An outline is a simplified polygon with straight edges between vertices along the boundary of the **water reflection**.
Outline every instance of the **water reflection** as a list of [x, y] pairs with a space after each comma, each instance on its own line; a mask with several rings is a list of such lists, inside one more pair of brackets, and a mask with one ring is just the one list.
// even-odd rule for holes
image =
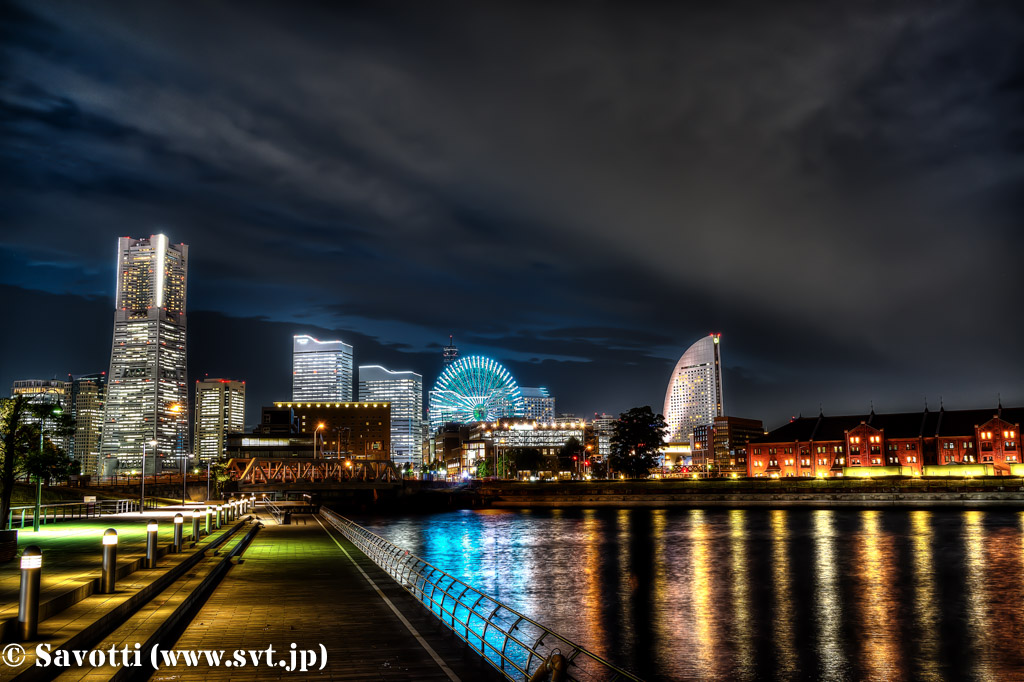
[[746, 524], [747, 510], [735, 509], [728, 512], [731, 562], [730, 567], [729, 584], [734, 615], [730, 629], [730, 637], [735, 646], [737, 676], [742, 679], [753, 679], [756, 673], [753, 657], [753, 632], [756, 624], [752, 622], [752, 611], [750, 601], [750, 578], [747, 554], [747, 535]]
[[867, 676], [873, 679], [901, 679], [899, 641], [894, 625], [893, 598], [893, 585], [897, 579], [893, 548], [891, 538], [883, 533], [881, 526], [882, 511], [871, 510], [862, 512], [862, 530], [858, 535], [857, 552], [860, 569], [858, 577], [861, 607], [860, 642], [863, 663]]
[[837, 563], [838, 558], [833, 528], [834, 512], [830, 510], [815, 510], [813, 514], [815, 553], [815, 588], [817, 639], [817, 654], [820, 662], [821, 680], [842, 680], [846, 667], [841, 637], [842, 610]]
[[776, 648], [777, 660], [777, 669], [782, 677], [786, 679], [792, 678], [796, 669], [796, 652], [794, 648], [794, 610], [790, 577], [789, 552], [789, 531], [787, 525], [788, 510], [771, 510], [771, 524], [773, 543], [773, 579], [772, 584], [775, 600], [775, 630], [773, 640]]
[[922, 678], [928, 680], [941, 679], [939, 667], [939, 612], [936, 597], [932, 549], [932, 538], [931, 513], [926, 511], [910, 511], [914, 596], [916, 665]]
[[1024, 513], [1015, 511], [700, 510], [598, 509], [549, 512], [472, 511], [361, 520], [395, 542], [602, 655], [652, 680], [884, 679], [889, 680], [1024, 679], [1024, 585]]

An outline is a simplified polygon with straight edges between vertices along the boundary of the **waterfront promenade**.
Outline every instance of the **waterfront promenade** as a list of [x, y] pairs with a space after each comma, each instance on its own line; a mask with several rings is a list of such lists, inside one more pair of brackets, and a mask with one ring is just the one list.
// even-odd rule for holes
[[[179, 649], [206, 649], [243, 650], [273, 646], [276, 651], [288, 652], [293, 641], [299, 649], [319, 651], [322, 643], [328, 660], [323, 671], [311, 671], [308, 676], [331, 680], [475, 680], [502, 679], [482, 659], [442, 626], [436, 618], [336, 531], [324, 527], [315, 516], [297, 515], [291, 525], [276, 525], [271, 521], [245, 554], [244, 563], [234, 568], [194, 618], [175, 646]], [[161, 678], [186, 680], [301, 679], [304, 675], [273, 668], [205, 669], [181, 666], [161, 671]]]
[[[394, 680], [483, 680], [503, 678], [335, 530], [324, 527], [314, 515], [298, 514], [289, 525], [280, 525], [261, 508], [201, 540], [198, 547], [162, 557], [159, 569], [138, 568], [122, 576], [115, 595], [87, 594], [51, 610], [40, 623], [38, 640], [24, 643], [29, 655], [20, 667], [0, 666], [0, 681], [48, 679], [89, 680], [134, 679], [231, 680], [265, 679]], [[144, 554], [144, 523], [136, 517], [53, 525], [44, 535], [27, 533], [19, 545], [39, 544], [45, 555], [42, 600], [45, 604], [95, 581], [99, 575], [99, 539], [104, 528], [117, 527], [122, 539], [119, 566], [135, 566]], [[155, 674], [150, 666], [136, 670], [108, 664], [44, 670], [34, 665], [33, 649], [42, 641], [56, 648], [110, 649], [140, 644], [143, 652], [156, 641], [161, 649], [226, 651], [228, 660], [236, 650], [251, 663], [211, 664], [208, 658], [195, 665], [162, 664]], [[6, 641], [15, 642], [19, 569], [14, 561], [0, 568], [0, 614], [9, 619]], [[291, 671], [293, 646], [315, 653], [307, 671]], [[267, 665], [266, 653], [253, 665], [250, 652], [264, 652], [270, 647], [274, 650], [274, 665]], [[171, 523], [162, 523], [161, 546], [170, 542]], [[216, 550], [198, 551], [230, 533]]]

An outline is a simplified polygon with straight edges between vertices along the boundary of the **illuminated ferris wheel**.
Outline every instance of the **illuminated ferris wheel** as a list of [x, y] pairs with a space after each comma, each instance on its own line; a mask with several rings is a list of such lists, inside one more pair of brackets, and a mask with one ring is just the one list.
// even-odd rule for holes
[[485, 421], [506, 417], [522, 417], [525, 413], [525, 403], [518, 384], [505, 367], [495, 360], [481, 356], [468, 356], [455, 361], [446, 368], [436, 382], [429, 398], [429, 415], [431, 428], [435, 431], [447, 422], [468, 423], [478, 421]]

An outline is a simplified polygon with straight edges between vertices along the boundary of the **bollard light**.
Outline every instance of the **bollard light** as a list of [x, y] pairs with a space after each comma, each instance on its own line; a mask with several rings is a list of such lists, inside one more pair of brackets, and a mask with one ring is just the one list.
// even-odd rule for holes
[[176, 513], [173, 519], [174, 524], [173, 545], [173, 550], [176, 554], [182, 551], [182, 545], [183, 523], [184, 519], [182, 513]]
[[116, 530], [112, 528], [108, 528], [104, 533], [102, 537], [102, 566], [101, 589], [102, 593], [110, 594], [114, 592], [116, 588], [117, 555], [118, 535]]
[[222, 505], [217, 505], [216, 510], [215, 528], [220, 529], [222, 525]]
[[147, 524], [146, 568], [152, 569], [157, 567], [157, 550], [158, 524], [154, 519]]
[[192, 510], [192, 517], [193, 520], [192, 525], [192, 538], [193, 542], [198, 542], [200, 534], [200, 522], [201, 510]]
[[205, 532], [208, 536], [211, 532], [212, 514], [212, 509], [208, 506], [207, 506], [204, 513], [205, 515]]
[[20, 561], [21, 577], [18, 619], [22, 641], [27, 641], [35, 638], [37, 634], [42, 557], [41, 549], [37, 546], [31, 545], [24, 550]]

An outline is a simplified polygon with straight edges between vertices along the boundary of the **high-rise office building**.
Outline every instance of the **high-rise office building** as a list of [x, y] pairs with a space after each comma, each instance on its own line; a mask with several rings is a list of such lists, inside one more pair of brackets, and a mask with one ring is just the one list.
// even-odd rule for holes
[[605, 413], [595, 413], [592, 423], [595, 436], [597, 443], [597, 455], [604, 459], [611, 455], [611, 437], [614, 432], [614, 425], [618, 418], [613, 415]]
[[227, 434], [244, 432], [245, 424], [245, 382], [226, 379], [205, 379], [196, 383], [194, 434], [194, 450], [196, 458], [202, 461], [214, 461], [221, 458], [225, 452]]
[[544, 423], [553, 423], [555, 419], [555, 398], [549, 394], [548, 389], [544, 387], [519, 387], [525, 403], [525, 412], [524, 417], [529, 420], [534, 420]]
[[100, 459], [100, 442], [103, 419], [103, 408], [106, 392], [107, 376], [106, 372], [92, 374], [69, 376], [70, 382], [69, 403], [72, 417], [75, 421], [75, 428], [70, 440], [69, 451], [72, 457], [80, 463], [80, 474], [92, 476], [96, 475]]
[[[145, 471], [157, 471], [165, 467], [176, 469], [186, 455], [188, 424], [188, 394], [186, 364], [186, 306], [188, 245], [171, 243], [164, 234], [138, 239], [123, 237], [118, 240], [117, 278], [112, 349], [102, 428], [100, 452], [102, 473], [145, 467]], [[143, 446], [147, 460], [143, 464]]]
[[298, 402], [351, 402], [353, 398], [353, 347], [339, 340], [331, 341], [320, 341], [308, 335], [294, 335], [293, 340], [293, 375], [292, 400]]
[[391, 406], [391, 458], [397, 466], [401, 467], [407, 464], [419, 465], [422, 461], [423, 383], [421, 375], [410, 371], [392, 371], [378, 365], [359, 366], [359, 402], [389, 402]]
[[449, 344], [442, 349], [443, 366], [447, 367], [458, 359], [459, 355], [458, 349], [454, 344], [452, 335], [449, 336]]
[[663, 413], [668, 426], [668, 442], [691, 442], [694, 428], [699, 425], [711, 426], [715, 417], [723, 415], [722, 369], [720, 355], [720, 334], [711, 334], [690, 346], [677, 363], [672, 373], [667, 389]]

